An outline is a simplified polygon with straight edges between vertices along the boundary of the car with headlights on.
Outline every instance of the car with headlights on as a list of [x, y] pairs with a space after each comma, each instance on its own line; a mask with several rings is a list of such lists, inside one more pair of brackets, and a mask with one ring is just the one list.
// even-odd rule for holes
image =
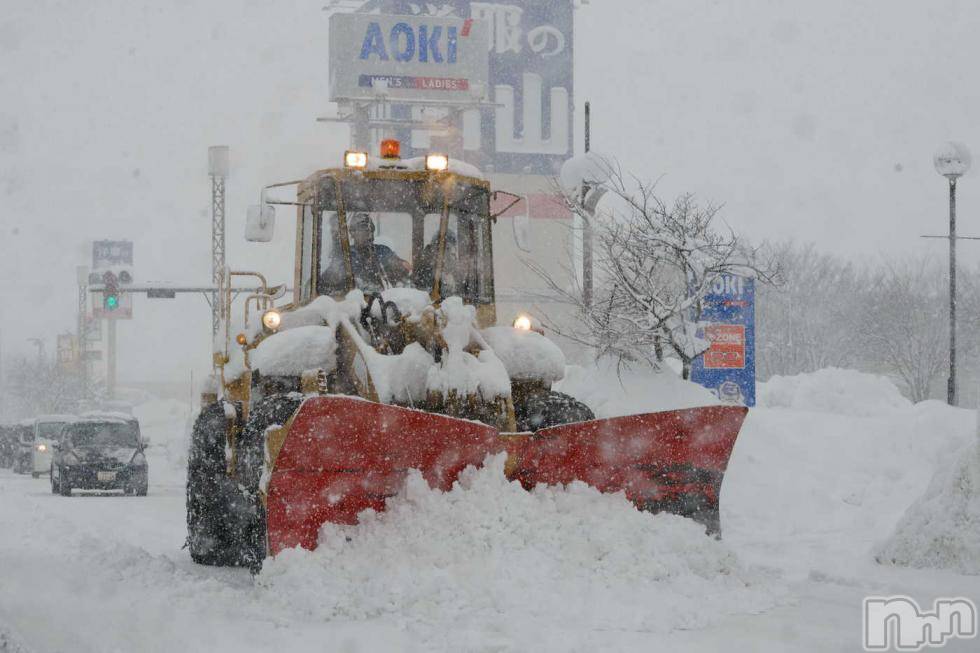
[[148, 443], [141, 437], [138, 421], [134, 418], [112, 417], [87, 417], [78, 419], [64, 426], [50, 466], [52, 492], [69, 497], [74, 489], [97, 490], [121, 490], [127, 494], [146, 496], [148, 487], [148, 468], [145, 456], [145, 449]]
[[42, 415], [33, 420], [33, 437], [31, 474], [35, 478], [48, 474], [51, 467], [54, 446], [58, 441], [62, 427], [76, 419], [74, 415]]

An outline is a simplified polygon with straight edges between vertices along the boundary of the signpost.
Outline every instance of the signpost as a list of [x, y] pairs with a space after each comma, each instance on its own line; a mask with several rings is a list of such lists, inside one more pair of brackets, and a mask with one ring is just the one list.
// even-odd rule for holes
[[711, 343], [709, 349], [693, 361], [691, 372], [691, 380], [711, 390], [723, 401], [750, 406], [755, 405], [756, 396], [755, 383], [755, 340], [754, 279], [733, 275], [723, 275], [715, 281], [709, 294], [705, 296], [701, 319], [704, 325], [698, 334]]

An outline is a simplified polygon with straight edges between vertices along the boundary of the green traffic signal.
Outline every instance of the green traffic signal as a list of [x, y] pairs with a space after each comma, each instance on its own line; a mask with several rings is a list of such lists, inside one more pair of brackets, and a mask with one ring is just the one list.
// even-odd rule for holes
[[105, 296], [104, 305], [107, 310], [115, 310], [119, 305], [119, 299], [118, 295], [114, 294], [109, 294]]

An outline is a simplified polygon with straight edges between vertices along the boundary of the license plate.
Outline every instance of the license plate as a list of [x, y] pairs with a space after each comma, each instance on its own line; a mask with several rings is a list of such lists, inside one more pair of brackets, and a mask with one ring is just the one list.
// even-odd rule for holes
[[116, 477], [116, 472], [104, 471], [97, 472], [97, 477], [98, 481], [102, 482], [109, 481], [114, 481]]

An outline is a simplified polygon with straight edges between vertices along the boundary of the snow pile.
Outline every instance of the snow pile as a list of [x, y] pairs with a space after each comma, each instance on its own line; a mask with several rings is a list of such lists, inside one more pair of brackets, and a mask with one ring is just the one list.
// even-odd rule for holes
[[924, 495], [908, 509], [893, 534], [879, 549], [876, 556], [879, 562], [919, 568], [935, 568], [948, 569], [967, 574], [980, 575], [980, 446], [974, 445], [961, 451], [956, 463], [938, 471]]
[[363, 294], [360, 290], [351, 290], [343, 300], [339, 302], [328, 296], [322, 296], [318, 297], [305, 306], [293, 311], [282, 311], [279, 332], [299, 327], [315, 325], [319, 326], [326, 325], [335, 326], [343, 319], [358, 320], [361, 311], [366, 305]]
[[567, 192], [573, 194], [580, 193], [583, 184], [603, 184], [608, 183], [615, 173], [615, 169], [610, 158], [592, 151], [587, 153], [570, 158], [562, 166], [559, 176], [559, 180], [563, 189]]
[[487, 402], [499, 397], [509, 397], [511, 391], [510, 380], [506, 368], [492, 350], [482, 350], [477, 357], [465, 351], [473, 342], [474, 336], [480, 335], [475, 331], [476, 317], [475, 307], [464, 304], [459, 297], [451, 297], [442, 302], [440, 310], [442, 321], [442, 335], [445, 341], [447, 350], [438, 366], [434, 366], [429, 369], [426, 381], [427, 391], [436, 392], [447, 398], [454, 391], [461, 396], [479, 393]]
[[410, 343], [400, 355], [385, 355], [366, 349], [366, 362], [371, 373], [371, 377], [380, 401], [384, 403], [394, 402], [411, 405], [415, 405], [424, 402], [428, 393], [426, 385], [428, 372], [435, 364], [433, 357], [419, 343]]
[[[411, 321], [415, 321], [432, 302], [428, 293], [414, 288], [406, 287], [400, 288], [390, 288], [382, 291], [381, 295], [383, 300], [387, 302], [393, 302], [404, 316]], [[380, 315], [380, 308], [376, 303], [373, 309], [375, 315]]]
[[772, 605], [772, 592], [741, 566], [725, 544], [704, 535], [703, 528], [691, 521], [670, 515], [653, 516], [638, 511], [620, 495], [604, 495], [581, 483], [567, 489], [541, 488], [529, 493], [503, 477], [503, 455], [492, 458], [483, 469], [467, 469], [449, 494], [431, 490], [418, 472], [411, 472], [405, 487], [382, 514], [365, 511], [358, 526], [323, 525], [317, 551], [290, 550], [267, 562], [258, 583], [297, 614], [322, 620], [394, 618], [406, 623], [431, 624], [433, 632], [462, 634], [469, 629], [486, 627], [496, 620], [506, 623], [510, 635], [518, 634], [524, 650], [538, 650], [540, 639], [568, 629], [632, 629], [657, 632], [701, 627], [725, 614], [755, 612]]
[[320, 368], [331, 372], [336, 366], [336, 344], [335, 329], [331, 327], [310, 325], [294, 328], [271, 336], [262, 341], [250, 355], [250, 367], [267, 376], [300, 376], [305, 370]]
[[559, 347], [552, 341], [533, 331], [525, 331], [508, 326], [497, 326], [483, 329], [480, 333], [502, 362], [512, 380], [525, 380], [542, 379], [548, 383], [556, 382], [565, 375], [565, 356]]
[[183, 483], [186, 473], [187, 455], [189, 450], [192, 410], [188, 404], [174, 400], [153, 399], [133, 407], [133, 415], [139, 420], [141, 434], [144, 439], [149, 439], [150, 445], [146, 453], [148, 460], [151, 485], [160, 481]]
[[766, 565], [778, 565], [805, 576], [813, 570], [837, 576], [852, 574], [854, 566], [868, 566], [880, 541], [892, 533], [908, 509], [925, 492], [936, 470], [953, 466], [952, 456], [975, 439], [976, 413], [937, 402], [925, 402], [872, 417], [782, 409], [751, 409], [730, 459], [721, 494], [721, 515], [725, 540], [746, 560]]
[[604, 418], [650, 412], [654, 412], [719, 404], [718, 398], [702, 386], [683, 380], [668, 368], [657, 370], [645, 366], [617, 369], [616, 362], [606, 359], [602, 359], [588, 366], [568, 366], [563, 380], [552, 387], [556, 390], [572, 396], [588, 405], [599, 418]]
[[848, 369], [826, 368], [815, 372], [786, 377], [774, 376], [767, 382], [758, 385], [759, 407], [784, 408], [831, 413], [859, 417], [866, 417], [890, 414], [897, 410], [911, 407], [911, 402], [902, 396], [897, 387], [886, 377]]

